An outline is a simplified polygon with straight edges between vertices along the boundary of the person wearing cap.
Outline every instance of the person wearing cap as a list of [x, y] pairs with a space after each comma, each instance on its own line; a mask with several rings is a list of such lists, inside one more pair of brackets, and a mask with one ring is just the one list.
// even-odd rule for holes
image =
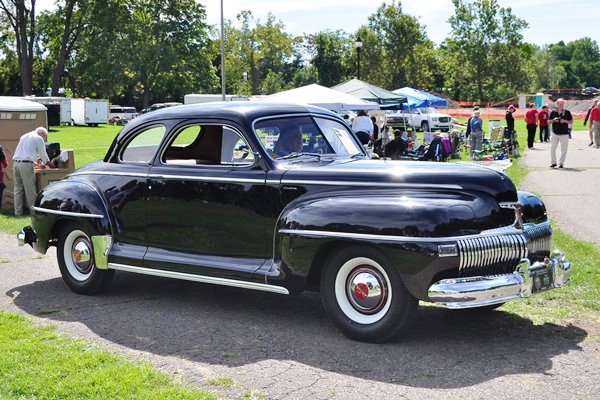
[[510, 105], [507, 110], [505, 114], [505, 118], [507, 126], [508, 131], [511, 133], [515, 132], [514, 124], [514, 119], [513, 114], [516, 108], [512, 105]]
[[535, 138], [535, 135], [537, 128], [538, 112], [534, 103], [529, 104], [529, 108], [525, 114], [524, 119], [526, 123], [527, 133], [528, 131], [528, 136], [527, 140], [529, 149], [533, 149], [534, 142]]
[[50, 160], [46, 152], [45, 143], [47, 135], [47, 130], [43, 127], [39, 127], [32, 131], [21, 136], [15, 150], [13, 158], [14, 204], [15, 215], [23, 215], [24, 209], [24, 196], [28, 207], [30, 211], [34, 204], [36, 195], [36, 180], [34, 172], [34, 166], [38, 166], [42, 167], [49, 164]]
[[551, 153], [551, 163], [550, 167], [553, 168], [557, 166], [556, 152], [559, 142], [561, 149], [561, 153], [557, 168], [563, 168], [567, 153], [570, 136], [569, 129], [569, 124], [573, 119], [570, 111], [564, 108], [565, 100], [561, 98], [556, 101], [557, 109], [552, 111], [549, 116], [549, 120], [552, 121]]
[[538, 113], [539, 127], [540, 143], [549, 141], [549, 129], [548, 124], [549, 116], [548, 109], [547, 105], [543, 105], [542, 110]]
[[[473, 116], [473, 113], [468, 119], [466, 123], [466, 127], [465, 138], [467, 138], [468, 139], [471, 133], [470, 123]], [[476, 106], [473, 108], [473, 112], [478, 111], [479, 111], [479, 106]]]
[[483, 125], [482, 121], [480, 117], [480, 110], [478, 109], [473, 111], [473, 116], [470, 118], [469, 123], [471, 140], [470, 143], [471, 149], [470, 153], [471, 159], [475, 159], [477, 153], [481, 151], [482, 147], [483, 137]]

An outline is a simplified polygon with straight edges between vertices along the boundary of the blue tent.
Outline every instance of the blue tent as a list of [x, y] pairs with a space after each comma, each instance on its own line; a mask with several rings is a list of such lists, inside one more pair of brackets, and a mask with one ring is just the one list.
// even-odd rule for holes
[[443, 98], [415, 89], [407, 87], [395, 90], [392, 92], [406, 96], [408, 100], [408, 104], [411, 108], [420, 107], [447, 107], [447, 100]]

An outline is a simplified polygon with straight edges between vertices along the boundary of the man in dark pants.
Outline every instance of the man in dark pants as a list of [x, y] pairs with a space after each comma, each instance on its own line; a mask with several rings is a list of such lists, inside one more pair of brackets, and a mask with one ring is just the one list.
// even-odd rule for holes
[[535, 134], [537, 129], [537, 120], [538, 112], [536, 108], [535, 104], [531, 103], [524, 117], [528, 134], [528, 148], [533, 149], [534, 142], [535, 138]]

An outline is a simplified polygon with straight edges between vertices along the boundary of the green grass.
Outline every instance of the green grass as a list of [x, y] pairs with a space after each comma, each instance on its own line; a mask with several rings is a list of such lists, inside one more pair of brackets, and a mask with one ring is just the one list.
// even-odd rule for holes
[[554, 247], [564, 252], [573, 266], [571, 277], [572, 281], [560, 289], [550, 291], [536, 295], [522, 301], [510, 302], [503, 306], [503, 310], [516, 313], [520, 315], [531, 319], [536, 323], [568, 321], [574, 319], [587, 319], [600, 323], [600, 268], [600, 250], [596, 244], [576, 240], [563, 232], [554, 225]]
[[59, 142], [62, 149], [73, 149], [76, 169], [90, 162], [103, 159], [113, 140], [122, 127], [110, 125], [101, 125], [97, 127], [68, 126], [54, 127], [49, 131], [48, 138], [48, 142]]
[[156, 370], [147, 363], [127, 361], [123, 358], [97, 348], [88, 342], [65, 337], [57, 333], [53, 327], [41, 327], [20, 316], [10, 314], [0, 311], [0, 399], [104, 399], [108, 398], [123, 399], [215, 399], [216, 395], [207, 391], [189, 388], [175, 382], [167, 375]]

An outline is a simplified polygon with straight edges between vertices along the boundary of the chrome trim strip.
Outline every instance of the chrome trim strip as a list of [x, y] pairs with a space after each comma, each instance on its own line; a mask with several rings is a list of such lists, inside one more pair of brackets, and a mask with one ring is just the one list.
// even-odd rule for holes
[[388, 182], [341, 181], [292, 180], [283, 180], [280, 182], [276, 180], [245, 179], [241, 178], [212, 177], [208, 177], [180, 175], [156, 174], [130, 173], [124, 172], [85, 171], [72, 173], [70, 176], [95, 175], [140, 177], [155, 179], [175, 179], [199, 181], [216, 182], [253, 183], [261, 184], [304, 185], [339, 186], [379, 187], [427, 189], [431, 188], [440, 189], [459, 190], [464, 189], [459, 185], [442, 185], [420, 184], [415, 183], [411, 184]]
[[112, 171], [77, 171], [70, 174], [69, 176], [84, 176], [88, 175], [115, 176], [141, 177], [147, 178], [149, 174], [145, 173], [124, 172]]
[[162, 277], [205, 283], [222, 285], [269, 292], [281, 294], [289, 295], [289, 291], [284, 287], [260, 283], [243, 281], [224, 278], [205, 276], [179, 272], [162, 270], [127, 265], [116, 263], [108, 263], [108, 268], [111, 269]]
[[103, 219], [104, 217], [103, 215], [97, 214], [87, 214], [76, 212], [63, 211], [44, 208], [34, 206], [33, 209], [38, 212], [43, 213], [53, 214], [67, 216], [77, 217], [94, 218]]
[[[88, 172], [79, 172], [71, 174], [71, 176], [92, 175], [102, 175], [121, 176], [140, 177], [150, 179], [159, 179], [184, 180], [214, 182], [250, 183], [260, 184], [264, 184], [266, 180], [260, 179], [228, 178], [226, 177], [213, 177], [186, 175], [151, 174], [117, 172], [90, 171]], [[274, 181], [278, 184], [280, 182]]]
[[304, 180], [284, 180], [280, 184], [299, 185], [311, 185], [334, 186], [353, 186], [376, 187], [412, 188], [426, 189], [428, 188], [443, 189], [460, 190], [464, 188], [459, 185], [443, 185], [421, 184], [415, 183], [411, 184], [388, 182], [342, 181], [326, 181]]
[[[310, 237], [330, 237], [354, 239], [377, 240], [403, 242], [448, 242], [471, 239], [477, 239], [483, 237], [499, 236], [496, 234], [482, 234], [462, 236], [442, 237], [419, 237], [397, 236], [388, 235], [366, 234], [327, 231], [307, 230], [285, 229], [279, 229], [277, 233]], [[471, 245], [468, 242], [467, 245]]]
[[177, 175], [155, 174], [151, 174], [147, 177], [153, 179], [176, 180], [204, 181], [209, 182], [221, 182], [244, 183], [249, 183], [264, 184], [266, 180], [262, 179], [252, 179], [236, 178], [214, 177], [199, 176], [185, 175]]

